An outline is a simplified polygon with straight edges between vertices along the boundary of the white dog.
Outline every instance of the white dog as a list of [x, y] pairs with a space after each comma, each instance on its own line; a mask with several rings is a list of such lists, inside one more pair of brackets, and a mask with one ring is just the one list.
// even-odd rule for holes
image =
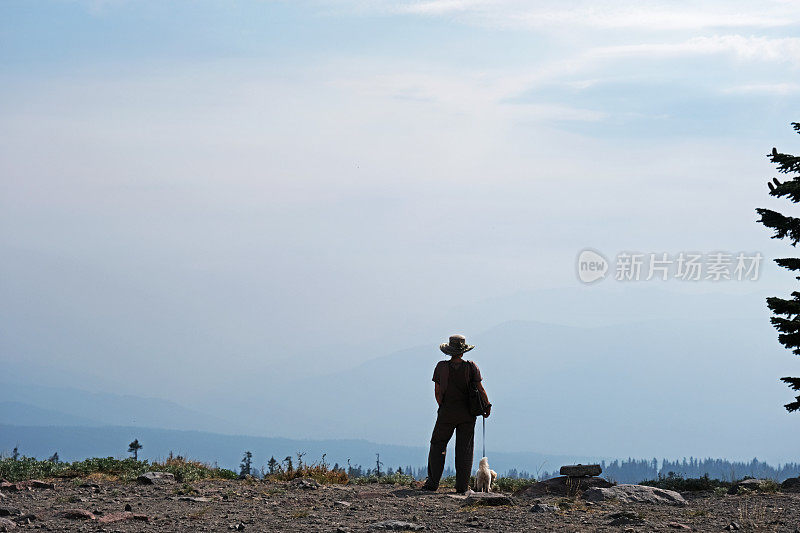
[[483, 457], [480, 461], [479, 466], [477, 470], [475, 480], [477, 492], [491, 492], [491, 487], [497, 477], [497, 473], [489, 468], [487, 457]]

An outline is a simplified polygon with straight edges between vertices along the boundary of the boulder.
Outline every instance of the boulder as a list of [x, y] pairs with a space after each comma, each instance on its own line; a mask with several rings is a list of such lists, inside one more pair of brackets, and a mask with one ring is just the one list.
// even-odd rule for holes
[[558, 507], [552, 505], [537, 503], [531, 507], [530, 512], [537, 513], [554, 513], [558, 511]]
[[21, 515], [21, 511], [19, 509], [10, 507], [0, 507], [0, 517], [11, 516], [17, 515], [15, 516], [17, 516]]
[[17, 524], [10, 520], [6, 518], [0, 518], [0, 532], [7, 532], [13, 530], [17, 527]]
[[800, 477], [796, 477], [792, 478], [789, 478], [782, 482], [780, 487], [783, 492], [800, 493]]
[[297, 488], [308, 490], [315, 490], [320, 488], [320, 483], [313, 479], [309, 478], [296, 478], [290, 482], [290, 485]]
[[588, 501], [601, 501], [614, 499], [626, 503], [634, 502], [639, 503], [664, 504], [675, 505], [687, 505], [686, 500], [677, 492], [648, 486], [629, 484], [623, 484], [605, 488], [599, 487], [590, 488], [583, 493], [583, 498]]
[[562, 476], [535, 483], [528, 487], [520, 490], [514, 493], [514, 497], [529, 498], [536, 498], [547, 495], [562, 496], [574, 496], [579, 494], [590, 488], [599, 487], [611, 487], [614, 485], [603, 478], [595, 477], [584, 477], [578, 478], [566, 476]]
[[631, 511], [623, 511], [612, 513], [607, 516], [610, 520], [609, 525], [616, 526], [620, 526], [638, 524], [644, 523], [644, 518], [640, 515]]
[[601, 466], [597, 464], [587, 465], [578, 464], [576, 465], [565, 465], [560, 468], [560, 473], [562, 476], [575, 477], [599, 476], [602, 472]]
[[510, 496], [498, 493], [473, 492], [464, 499], [464, 505], [483, 505], [488, 506], [511, 505], [514, 503], [513, 498]]
[[137, 483], [145, 485], [154, 485], [175, 483], [175, 479], [173, 474], [164, 472], [147, 472], [137, 477]]
[[766, 479], [746, 479], [738, 482], [729, 488], [728, 494], [738, 494], [741, 492], [774, 491], [777, 487], [777, 485], [774, 481]]

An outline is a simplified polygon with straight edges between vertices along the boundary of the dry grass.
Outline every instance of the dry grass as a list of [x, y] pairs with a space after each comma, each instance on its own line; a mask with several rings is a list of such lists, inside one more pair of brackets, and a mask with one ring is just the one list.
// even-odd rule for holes
[[309, 478], [323, 484], [348, 484], [349, 478], [344, 469], [333, 469], [326, 463], [324, 454], [321, 461], [317, 463], [302, 463], [302, 454], [298, 454], [298, 463], [296, 467], [289, 464], [285, 467], [280, 467], [273, 473], [264, 475], [264, 481], [289, 481], [300, 478]]

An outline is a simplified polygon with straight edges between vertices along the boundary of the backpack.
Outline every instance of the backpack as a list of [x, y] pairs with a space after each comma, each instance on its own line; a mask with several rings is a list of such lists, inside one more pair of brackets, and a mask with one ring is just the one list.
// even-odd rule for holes
[[473, 380], [474, 368], [474, 363], [471, 361], [466, 361], [469, 365], [468, 397], [469, 403], [469, 411], [471, 415], [476, 416], [483, 415], [486, 409], [483, 399], [478, 387], [478, 381]]

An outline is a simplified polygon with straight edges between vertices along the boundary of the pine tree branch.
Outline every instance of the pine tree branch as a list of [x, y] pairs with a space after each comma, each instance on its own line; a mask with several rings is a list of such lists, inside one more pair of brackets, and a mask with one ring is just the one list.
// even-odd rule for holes
[[800, 335], [794, 334], [779, 334], [778, 337], [779, 342], [787, 349], [791, 349], [794, 354], [800, 356]]
[[777, 317], [771, 317], [770, 320], [774, 327], [779, 331], [783, 333], [800, 333], [800, 318], [796, 318], [791, 320], [786, 319]]
[[790, 320], [796, 318], [800, 315], [800, 294], [795, 290], [792, 294], [793, 298], [792, 300], [775, 297], [768, 297], [766, 300], [768, 308], [776, 315], [786, 315]]
[[797, 396], [797, 400], [788, 404], [785, 404], [784, 406], [788, 412], [792, 412], [800, 410], [800, 396]]
[[761, 217], [758, 222], [764, 224], [766, 227], [774, 229], [775, 233], [771, 238], [776, 239], [781, 239], [789, 237], [791, 246], [795, 246], [800, 239], [800, 219], [793, 217], [788, 217], [771, 210], [763, 208], [757, 208], [756, 211]]
[[791, 389], [796, 390], [800, 390], [800, 378], [794, 377], [784, 377], [779, 379], [782, 381], [788, 384]]
[[770, 154], [768, 156], [771, 162], [777, 165], [777, 171], [784, 174], [800, 172], [800, 157], [791, 154], [779, 153], [775, 150]]
[[[794, 203], [800, 202], [800, 180], [796, 178], [792, 180], [781, 182], [774, 178], [772, 182], [767, 182], [770, 190], [769, 195], [780, 198], [786, 196]], [[798, 166], [800, 166], [800, 158], [798, 158]], [[790, 170], [793, 172], [798, 172], [799, 170]]]
[[779, 258], [774, 261], [780, 266], [789, 270], [793, 271], [800, 270], [800, 258]]

